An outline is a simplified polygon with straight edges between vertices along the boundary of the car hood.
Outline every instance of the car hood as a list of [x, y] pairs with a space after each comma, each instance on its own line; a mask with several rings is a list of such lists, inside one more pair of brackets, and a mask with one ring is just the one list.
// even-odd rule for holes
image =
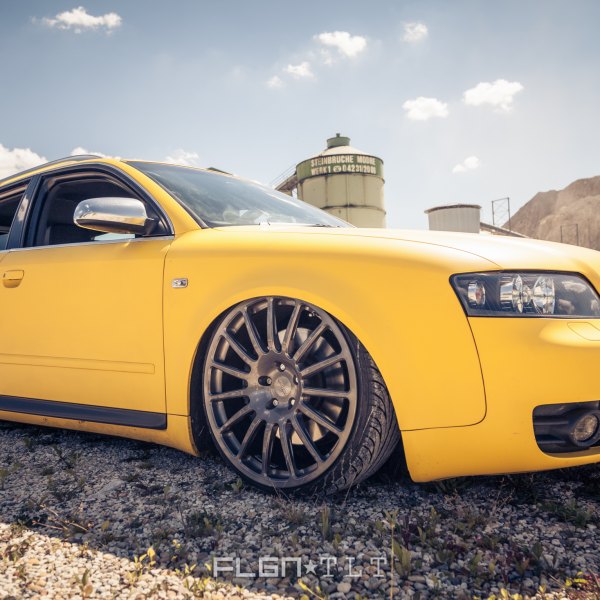
[[266, 226], [235, 226], [218, 228], [217, 231], [242, 233], [246, 231], [255, 234], [259, 231], [268, 235], [296, 235], [354, 238], [357, 243], [371, 239], [386, 239], [395, 242], [425, 244], [442, 248], [449, 248], [475, 255], [495, 264], [499, 269], [534, 269], [575, 271], [589, 273], [590, 269], [597, 276], [600, 272], [600, 252], [570, 245], [524, 238], [483, 234], [474, 234], [416, 230], [353, 228], [334, 228], [283, 226], [274, 225]]

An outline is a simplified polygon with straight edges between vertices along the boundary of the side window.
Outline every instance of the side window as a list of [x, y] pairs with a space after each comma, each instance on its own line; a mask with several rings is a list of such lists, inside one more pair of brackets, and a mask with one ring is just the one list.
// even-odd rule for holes
[[[95, 198], [110, 197], [131, 198], [141, 200], [125, 184], [107, 175], [92, 174], [73, 176], [58, 176], [47, 179], [43, 186], [35, 231], [34, 246], [41, 246], [86, 243], [97, 241], [116, 241], [141, 237], [131, 234], [117, 234], [81, 228], [75, 224], [73, 219], [75, 210], [81, 201]], [[151, 235], [162, 235], [165, 229], [164, 225], [152, 207], [145, 203], [148, 216], [154, 219], [156, 226]]]
[[0, 251], [5, 250], [8, 240], [8, 235], [22, 197], [26, 189], [26, 185], [20, 185], [20, 186], [0, 193]]

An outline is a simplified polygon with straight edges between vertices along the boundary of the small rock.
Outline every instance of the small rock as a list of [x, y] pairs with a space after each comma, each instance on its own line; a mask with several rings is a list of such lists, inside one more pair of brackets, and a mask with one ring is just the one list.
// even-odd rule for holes
[[348, 582], [342, 582], [337, 585], [337, 591], [341, 593], [346, 594], [350, 592], [352, 587], [350, 583]]

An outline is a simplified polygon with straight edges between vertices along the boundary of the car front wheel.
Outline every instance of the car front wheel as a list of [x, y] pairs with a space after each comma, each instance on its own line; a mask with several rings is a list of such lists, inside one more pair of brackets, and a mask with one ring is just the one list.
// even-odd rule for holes
[[262, 488], [310, 491], [330, 493], [348, 488], [375, 472], [388, 457], [399, 441], [400, 435], [393, 408], [385, 384], [371, 357], [357, 339], [328, 313], [313, 305], [296, 299], [280, 297], [264, 297], [243, 302], [229, 310], [216, 325], [206, 351], [202, 373], [202, 399], [205, 419], [217, 448], [228, 464], [247, 480]]

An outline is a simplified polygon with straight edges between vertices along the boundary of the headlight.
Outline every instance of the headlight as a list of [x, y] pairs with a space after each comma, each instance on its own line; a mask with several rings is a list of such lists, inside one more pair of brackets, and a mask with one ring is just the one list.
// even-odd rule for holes
[[578, 274], [547, 272], [505, 272], [498, 272], [462, 274], [452, 276], [451, 283], [469, 316], [557, 317], [586, 318], [600, 317], [600, 297], [587, 280]]

